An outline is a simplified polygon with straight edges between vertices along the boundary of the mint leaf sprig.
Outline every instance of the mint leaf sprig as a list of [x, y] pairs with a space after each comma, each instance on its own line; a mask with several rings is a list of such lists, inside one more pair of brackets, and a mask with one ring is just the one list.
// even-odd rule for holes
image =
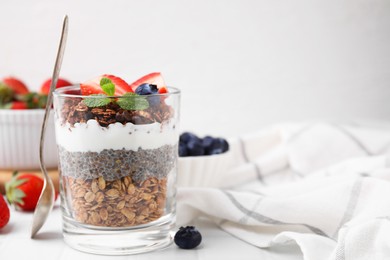
[[86, 106], [91, 107], [102, 107], [114, 102], [118, 104], [122, 109], [129, 110], [143, 110], [149, 108], [149, 103], [146, 98], [140, 95], [131, 92], [125, 93], [122, 97], [117, 99], [115, 98], [111, 98], [108, 96], [114, 96], [115, 92], [115, 84], [108, 78], [103, 77], [100, 81], [100, 86], [105, 94], [93, 94], [88, 97], [84, 98], [83, 102]]
[[102, 94], [92, 94], [90, 98], [85, 98], [83, 101], [84, 104], [89, 107], [101, 107], [107, 105], [112, 102], [111, 98], [108, 98], [106, 95]]
[[117, 100], [117, 104], [122, 108], [128, 110], [143, 110], [148, 108], [149, 107], [149, 103], [146, 98], [140, 95], [130, 92], [126, 93], [122, 96], [122, 97]]
[[111, 80], [107, 78], [103, 77], [100, 81], [100, 85], [103, 90], [106, 94], [110, 96], [114, 96], [115, 92], [115, 84], [113, 84]]

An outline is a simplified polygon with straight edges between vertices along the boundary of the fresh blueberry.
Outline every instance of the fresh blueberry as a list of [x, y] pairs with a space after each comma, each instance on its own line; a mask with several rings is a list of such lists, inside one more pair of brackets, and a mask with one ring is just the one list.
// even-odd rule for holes
[[184, 227], [180, 227], [180, 228], [176, 234], [175, 233], [174, 240], [175, 244], [180, 248], [185, 249], [192, 249], [198, 246], [201, 242], [202, 241], [202, 237], [199, 231], [193, 226], [188, 226]]
[[223, 152], [227, 152], [229, 149], [229, 144], [226, 139], [223, 139], [222, 137], [223, 147]]
[[229, 146], [226, 140], [222, 138], [214, 138], [211, 145], [207, 151], [209, 155], [220, 154], [226, 152], [229, 148]]
[[[156, 85], [152, 84], [144, 83], [142, 84], [136, 88], [135, 93], [139, 95], [147, 95], [156, 94], [158, 93], [158, 89]], [[148, 99], [150, 106], [154, 107], [159, 105], [161, 100], [159, 96], [150, 96], [152, 97], [148, 97]]]
[[[224, 153], [229, 150], [229, 144], [225, 139], [221, 138], [215, 138], [211, 136], [207, 136], [203, 138], [200, 138], [194, 134], [190, 132], [185, 132], [180, 135], [180, 144], [186, 144], [187, 156], [211, 155]], [[184, 149], [179, 147], [179, 156], [181, 148], [184, 152]]]
[[198, 140], [196, 141], [200, 140], [199, 137], [198, 137], [194, 134], [189, 132], [185, 132], [181, 134], [179, 140], [181, 141], [179, 142], [187, 143], [191, 140]]
[[202, 145], [202, 141], [201, 143], [200, 139], [191, 139], [186, 143], [188, 154], [191, 156], [200, 156], [205, 154], [205, 150], [203, 146]]
[[212, 145], [214, 138], [210, 136], [207, 136], [202, 139], [202, 143], [203, 145], [206, 149]]
[[152, 84], [144, 83], [143, 83], [136, 88], [135, 93], [139, 95], [147, 95], [154, 94], [158, 92], [157, 86]]
[[179, 145], [179, 156], [182, 157], [188, 156], [188, 152], [186, 144], [182, 142], [180, 142]]

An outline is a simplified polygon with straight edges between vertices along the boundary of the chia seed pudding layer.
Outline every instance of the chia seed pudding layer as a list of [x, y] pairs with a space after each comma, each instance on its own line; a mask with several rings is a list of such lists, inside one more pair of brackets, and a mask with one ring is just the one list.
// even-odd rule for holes
[[140, 148], [136, 151], [123, 149], [119, 150], [105, 149], [100, 152], [70, 152], [58, 145], [60, 167], [62, 176], [67, 176], [84, 180], [102, 177], [109, 182], [127, 176], [131, 177], [136, 182], [140, 182], [148, 178], [153, 177], [160, 179], [165, 178], [175, 165], [178, 149], [177, 145], [164, 145], [156, 149], [144, 149]]

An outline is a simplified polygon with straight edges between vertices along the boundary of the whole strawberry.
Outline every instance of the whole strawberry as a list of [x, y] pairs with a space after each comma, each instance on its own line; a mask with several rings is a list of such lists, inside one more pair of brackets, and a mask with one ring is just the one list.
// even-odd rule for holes
[[1, 194], [0, 195], [0, 229], [4, 227], [9, 221], [10, 217], [10, 211], [6, 202]]
[[13, 90], [15, 94], [25, 94], [29, 93], [29, 90], [25, 83], [23, 82], [19, 79], [15, 77], [9, 76], [10, 77], [6, 77], [1, 80], [6, 86]]
[[[51, 81], [51, 77], [44, 82], [42, 84], [40, 88], [40, 94], [48, 95], [50, 89]], [[72, 83], [65, 79], [61, 78], [59, 78], [57, 82], [56, 88], [66, 87], [67, 86], [71, 86], [72, 84]]]
[[27, 104], [25, 102], [19, 101], [13, 101], [9, 104], [9, 108], [15, 110], [23, 110], [28, 108]]
[[36, 206], [42, 190], [44, 182], [41, 178], [33, 174], [20, 174], [14, 173], [13, 177], [10, 181], [6, 183], [6, 196], [9, 203], [14, 205], [18, 209], [26, 211], [33, 211]]
[[13, 100], [14, 93], [12, 89], [11, 89], [7, 86], [1, 82], [0, 83], [0, 108], [7, 104]]

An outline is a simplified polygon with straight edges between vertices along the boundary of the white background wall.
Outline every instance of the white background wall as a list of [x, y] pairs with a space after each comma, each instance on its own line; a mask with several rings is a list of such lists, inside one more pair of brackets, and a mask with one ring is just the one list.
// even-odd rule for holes
[[0, 76], [13, 75], [20, 77], [33, 89], [37, 90], [42, 82], [51, 75], [58, 43], [63, 14], [68, 14], [70, 19], [69, 37], [61, 75], [75, 82], [80, 82], [104, 73], [115, 74], [130, 82], [149, 72], [160, 71], [164, 74], [167, 84], [182, 88], [182, 129], [194, 131], [200, 135], [207, 134], [233, 136], [255, 131], [266, 125], [293, 120], [320, 119], [346, 119], [363, 118], [390, 119], [390, 1], [384, 0], [202, 0], [191, 1], [175, 0], [158, 1], [146, 0], [141, 1], [121, 0], [106, 1], [90, 0], [0, 0]]

